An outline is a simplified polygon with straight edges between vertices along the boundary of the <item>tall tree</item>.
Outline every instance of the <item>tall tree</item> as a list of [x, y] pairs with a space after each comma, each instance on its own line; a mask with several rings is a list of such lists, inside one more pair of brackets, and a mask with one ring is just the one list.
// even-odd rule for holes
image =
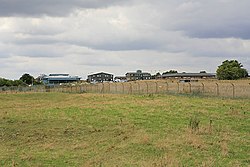
[[26, 73], [24, 74], [20, 77], [20, 80], [29, 85], [32, 85], [34, 81], [34, 77], [29, 74]]
[[243, 68], [243, 65], [236, 60], [226, 60], [219, 66], [218, 67], [216, 72], [217, 74], [217, 78], [220, 80], [234, 80], [242, 78], [246, 78], [248, 75], [248, 74], [247, 70]]

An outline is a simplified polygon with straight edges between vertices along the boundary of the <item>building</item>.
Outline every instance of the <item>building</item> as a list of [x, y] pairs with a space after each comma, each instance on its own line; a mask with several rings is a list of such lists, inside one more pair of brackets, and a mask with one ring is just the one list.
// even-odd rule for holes
[[216, 74], [210, 73], [171, 73], [167, 74], [163, 74], [162, 77], [164, 79], [208, 79], [206, 78], [212, 79], [216, 78]]
[[137, 70], [136, 72], [130, 72], [126, 73], [126, 77], [128, 81], [139, 80], [150, 80], [151, 78], [151, 74], [146, 72], [142, 72], [141, 70]]
[[68, 74], [49, 74], [49, 76], [45, 75], [41, 78], [41, 79], [44, 84], [51, 85], [59, 84], [64, 83], [68, 83], [80, 81], [81, 77], [75, 76], [71, 76]]
[[114, 79], [115, 82], [127, 82], [127, 80], [126, 76], [116, 76]]
[[95, 82], [112, 82], [113, 80], [113, 74], [111, 74], [103, 72], [98, 72], [100, 73], [96, 73], [94, 74], [88, 75], [88, 82], [94, 83]]

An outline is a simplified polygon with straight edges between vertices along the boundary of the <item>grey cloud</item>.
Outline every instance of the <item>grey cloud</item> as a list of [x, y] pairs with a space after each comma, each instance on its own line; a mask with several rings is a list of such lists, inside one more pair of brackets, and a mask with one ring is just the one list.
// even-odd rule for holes
[[156, 48], [160, 46], [155, 42], [153, 41], [145, 41], [141, 40], [137, 39], [139, 40], [128, 41], [124, 40], [119, 41], [115, 41], [107, 43], [95, 44], [91, 45], [87, 44], [84, 46], [87, 46], [91, 48], [99, 50], [114, 51], [121, 51], [138, 50], [151, 50], [158, 49]]
[[22, 39], [17, 39], [13, 42], [16, 44], [21, 46], [24, 45], [34, 45], [32, 46], [41, 45], [54, 45], [60, 43], [61, 43], [63, 42], [59, 40], [54, 38], [48, 37], [47, 38], [42, 36], [38, 37], [32, 36], [30, 37], [29, 37]]
[[[27, 0], [0, 0], [0, 16], [16, 16], [20, 17], [0, 17], [0, 64], [11, 65], [3, 71], [1, 67], [0, 75], [5, 75], [5, 71], [10, 71], [13, 66], [16, 71], [33, 71], [49, 73], [53, 71], [84, 75], [90, 72], [100, 71], [104, 70], [116, 74], [123, 74], [127, 71], [133, 71], [139, 68], [148, 71], [175, 69], [179, 71], [196, 72], [203, 70], [214, 72], [219, 64], [226, 59], [237, 59], [249, 70], [250, 59], [248, 58], [250, 53], [249, 27], [250, 23], [248, 19], [250, 12], [247, 8], [250, 2], [243, 0], [239, 1], [233, 0], [161, 0], [157, 1], [145, 0], [135, 0], [131, 5], [119, 5], [126, 3], [125, 0], [116, 1], [112, 0], [107, 1], [95, 0], [81, 1], [74, 0], [70, 1], [62, 0], [53, 1]], [[70, 14], [74, 9], [78, 9], [74, 14]], [[34, 16], [49, 15], [37, 18], [32, 17]], [[87, 10], [81, 8], [92, 8]], [[12, 61], [7, 61], [9, 57]], [[15, 73], [10, 72], [10, 76]]]
[[118, 64], [113, 63], [105, 62], [107, 63], [99, 62], [101, 63], [95, 62], [88, 62], [84, 63], [78, 63], [78, 65], [90, 66], [94, 67], [92, 66], [97, 67], [99, 66], [104, 67], [109, 67], [116, 66], [116, 67], [120, 65]]
[[235, 0], [222, 1], [214, 0], [209, 1], [200, 1], [197, 6], [195, 2], [188, 7], [193, 6], [192, 10], [180, 10], [176, 9], [174, 18], [180, 20], [174, 24], [175, 30], [180, 30], [185, 32], [188, 36], [196, 38], [233, 38], [250, 39], [250, 23], [249, 18], [250, 12], [249, 8], [250, 4], [250, 1], [246, 0], [237, 1]]
[[20, 45], [6, 44], [8, 45], [3, 45], [3, 48], [5, 49], [0, 49], [0, 58], [6, 58], [17, 55], [23, 57], [34, 57], [38, 58], [45, 57], [62, 57], [64, 54], [64, 50], [62, 45], [45, 45], [41, 44], [31, 45]]
[[164, 1], [162, 0], [157, 2], [153, 1], [152, 2], [148, 1], [151, 7], [154, 12], [159, 12], [155, 20], [159, 20], [158, 26], [166, 30], [182, 31], [188, 36], [192, 38], [233, 38], [250, 39], [250, 23], [249, 18], [250, 12], [249, 8], [250, 4], [250, 0], [208, 0], [166, 0]]
[[128, 2], [128, 0], [76, 0], [0, 0], [0, 16], [38, 16], [42, 15], [59, 16], [63, 16], [67, 15], [71, 12], [76, 9], [87, 8], [98, 8], [107, 7], [113, 5], [123, 4]]

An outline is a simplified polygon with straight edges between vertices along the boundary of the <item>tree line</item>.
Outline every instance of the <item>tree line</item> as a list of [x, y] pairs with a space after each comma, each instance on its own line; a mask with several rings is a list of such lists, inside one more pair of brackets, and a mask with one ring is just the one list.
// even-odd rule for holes
[[19, 79], [20, 80], [11, 80], [3, 78], [0, 78], [0, 87], [7, 86], [7, 87], [14, 86], [22, 86], [37, 85], [41, 84], [41, 82], [37, 81], [34, 77], [29, 74], [26, 73], [22, 75]]
[[[217, 67], [216, 73], [217, 79], [222, 80], [234, 80], [248, 77], [248, 71], [245, 69], [244, 69], [242, 64], [236, 60], [224, 60], [221, 65]], [[35, 79], [34, 77], [29, 74], [26, 73], [22, 75], [19, 80], [7, 80], [9, 79], [0, 78], [0, 87], [7, 86], [25, 86], [42, 84], [40, 80]], [[161, 74], [159, 72], [152, 76], [155, 79], [160, 78], [161, 75], [165, 74], [178, 73], [178, 71], [174, 70], [171, 70], [164, 72]], [[206, 71], [200, 71], [200, 73], [206, 73]]]

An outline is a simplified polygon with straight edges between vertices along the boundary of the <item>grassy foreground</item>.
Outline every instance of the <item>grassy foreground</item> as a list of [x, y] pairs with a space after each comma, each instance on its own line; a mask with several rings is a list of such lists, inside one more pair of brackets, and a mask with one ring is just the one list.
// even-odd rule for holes
[[45, 93], [33, 93], [29, 94], [0, 94], [0, 166], [250, 166], [250, 99], [232, 99], [163, 95], [120, 95]]

